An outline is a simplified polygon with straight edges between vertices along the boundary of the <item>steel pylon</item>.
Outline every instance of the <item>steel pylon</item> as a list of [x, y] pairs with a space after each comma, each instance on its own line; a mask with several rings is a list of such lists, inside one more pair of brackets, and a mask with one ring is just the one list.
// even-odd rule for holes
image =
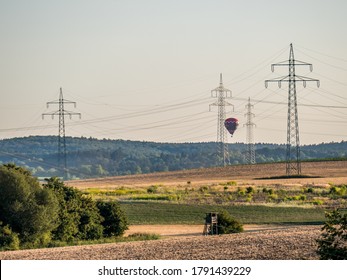
[[253, 121], [253, 117], [255, 116], [252, 112], [253, 105], [251, 105], [251, 101], [249, 97], [247, 105], [244, 107], [247, 109], [247, 113], [245, 115], [247, 120], [246, 124], [243, 125], [246, 126], [247, 131], [246, 138], [247, 147], [246, 156], [246, 162], [249, 164], [255, 164], [256, 162], [255, 158], [255, 154], [254, 139], [253, 128], [257, 126], [255, 124]]
[[234, 106], [225, 100], [227, 98], [231, 98], [231, 91], [225, 88], [223, 84], [222, 73], [220, 75], [220, 82], [219, 86], [211, 91], [211, 95], [213, 98], [217, 98], [217, 101], [211, 104], [210, 105], [210, 112], [211, 110], [211, 106], [218, 106], [217, 131], [217, 152], [221, 159], [221, 165], [224, 166], [230, 164], [229, 151], [227, 141], [227, 132], [224, 123], [226, 116], [225, 106]]
[[267, 87], [269, 82], [277, 82], [279, 87], [281, 87], [282, 82], [288, 82], [288, 102], [287, 125], [287, 134], [286, 157], [286, 176], [301, 175], [300, 143], [299, 135], [299, 131], [298, 112], [297, 105], [296, 82], [302, 82], [303, 86], [306, 87], [306, 83], [311, 81], [317, 82], [317, 86], [319, 87], [319, 80], [297, 75], [296, 76], [295, 69], [296, 66], [309, 66], [312, 73], [313, 68], [312, 64], [300, 61], [294, 59], [294, 53], [292, 44], [290, 44], [290, 49], [289, 60], [287, 61], [271, 65], [272, 72], [274, 72], [274, 66], [287, 66], [289, 69], [289, 73], [287, 76], [271, 80], [265, 80], [265, 87]]
[[78, 115], [81, 119], [81, 114], [65, 110], [64, 107], [65, 104], [73, 104], [76, 109], [76, 102], [74, 102], [64, 99], [63, 96], [62, 88], [60, 88], [60, 90], [59, 99], [55, 101], [47, 102], [47, 108], [49, 108], [49, 105], [58, 105], [58, 110], [50, 113], [46, 113], [42, 114], [42, 118], [44, 118], [44, 116], [48, 116], [48, 115], [52, 117], [53, 120], [54, 116], [58, 116], [59, 121], [58, 144], [58, 164], [59, 168], [63, 170], [64, 175], [64, 179], [68, 178], [67, 173], [67, 163], [66, 148], [65, 125], [65, 115], [68, 115], [71, 119], [73, 115]]

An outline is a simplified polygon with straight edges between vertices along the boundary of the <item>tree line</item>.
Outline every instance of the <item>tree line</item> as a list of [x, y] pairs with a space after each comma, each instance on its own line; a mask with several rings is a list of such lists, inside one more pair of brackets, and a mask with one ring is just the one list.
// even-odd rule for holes
[[0, 166], [0, 249], [5, 250], [13, 250], [23, 248], [32, 248], [53, 246], [54, 242], [64, 242], [69, 243], [80, 240], [93, 240], [116, 236], [121, 236], [128, 227], [128, 222], [125, 214], [120, 207], [117, 202], [94, 201], [77, 189], [67, 186], [61, 181], [55, 177], [46, 180], [45, 184], [41, 185], [37, 179], [27, 170], [12, 164], [9, 164]]
[[[178, 170], [219, 166], [222, 160], [217, 152], [217, 142], [191, 143], [157, 143], [153, 142], [100, 139], [81, 137], [66, 137], [67, 151], [67, 161], [70, 179], [111, 176]], [[34, 176], [41, 177], [63, 176], [63, 172], [58, 165], [58, 140], [56, 136], [32, 136], [0, 140], [0, 164], [13, 163], [24, 167], [31, 171]], [[341, 142], [323, 143], [315, 145], [301, 146], [301, 156], [303, 160], [326, 159], [346, 159], [347, 142]], [[280, 144], [256, 143], [256, 163], [276, 162], [285, 161], [286, 145]], [[246, 164], [246, 157], [247, 144], [242, 143], [229, 144], [230, 164]]]

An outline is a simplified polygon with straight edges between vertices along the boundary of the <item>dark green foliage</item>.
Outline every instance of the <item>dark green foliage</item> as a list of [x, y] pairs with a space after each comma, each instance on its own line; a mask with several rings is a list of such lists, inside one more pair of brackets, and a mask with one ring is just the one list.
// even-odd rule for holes
[[149, 187], [148, 186], [147, 191], [149, 193], [157, 193], [158, 189], [158, 186], [154, 185], [153, 185]]
[[80, 218], [79, 219], [79, 229], [78, 238], [84, 240], [94, 240], [103, 237], [103, 227], [101, 223], [103, 222], [103, 218], [100, 214], [99, 210], [95, 202], [89, 197], [81, 197], [81, 208], [79, 211]]
[[33, 244], [44, 244], [49, 242], [51, 230], [56, 227], [57, 207], [57, 201], [53, 193], [49, 190], [42, 188], [36, 178], [32, 177], [30, 173], [26, 169], [12, 165], [4, 165], [0, 167], [0, 220], [11, 228], [13, 232], [17, 233], [21, 241]]
[[18, 235], [19, 234], [14, 233], [10, 227], [8, 225], [4, 226], [3, 225], [3, 224], [0, 220], [0, 248], [4, 250], [17, 250], [19, 249], [20, 241]]
[[59, 207], [57, 223], [57, 227], [52, 231], [53, 237], [54, 240], [71, 241], [77, 236], [79, 228], [79, 211], [81, 207], [81, 202], [80, 197], [81, 197], [77, 191], [70, 187], [65, 186], [63, 182], [58, 179], [59, 178], [53, 177], [55, 178], [46, 179], [46, 184], [44, 184], [44, 188], [50, 189], [54, 192], [57, 198], [59, 203]]
[[249, 194], [253, 193], [254, 192], [254, 188], [250, 186], [251, 187], [247, 187], [246, 189], [246, 193]]
[[310, 187], [305, 191], [308, 193], [314, 193], [314, 189], [311, 187]]
[[318, 246], [318, 253], [321, 259], [326, 260], [347, 260], [347, 213], [344, 214], [337, 210], [333, 210], [335, 211], [325, 213], [327, 220], [322, 229], [322, 233], [320, 239], [317, 240]]
[[[72, 243], [81, 240], [94, 240], [106, 237], [122, 235], [127, 228], [127, 219], [117, 203], [113, 202], [107, 203], [99, 203], [100, 211], [96, 202], [78, 190], [67, 186], [57, 178], [46, 179], [46, 183], [42, 187], [39, 183], [26, 169], [11, 164], [9, 165], [0, 166], [0, 250], [10, 250], [22, 248], [34, 248], [52, 245], [56, 242], [67, 242]], [[103, 219], [100, 210], [105, 217]]]
[[[66, 137], [67, 152], [67, 159], [69, 167], [69, 174], [73, 177], [83, 178], [156, 172], [161, 171], [169, 171], [196, 168], [210, 167], [219, 165], [221, 160], [216, 153], [216, 142], [200, 143], [183, 143], [179, 144], [132, 141], [86, 138], [78, 138]], [[10, 154], [0, 156], [0, 162], [14, 162], [19, 165], [28, 166], [35, 176], [42, 177], [63, 176], [60, 170], [51, 166], [57, 166], [58, 158], [56, 150], [58, 140], [56, 136], [32, 136], [28, 137], [0, 140], [0, 146]], [[333, 158], [346, 160], [347, 142], [301, 146], [301, 160], [331, 159]], [[256, 163], [276, 162], [285, 160], [285, 145], [257, 143], [256, 148]], [[240, 143], [229, 144], [231, 153], [231, 157], [233, 160], [231, 164], [241, 164], [246, 163], [243, 154], [247, 148], [246, 144]]]
[[320, 176], [314, 176], [301, 174], [299, 175], [286, 175], [274, 176], [266, 177], [254, 178], [257, 179], [266, 180], [281, 179], [285, 179], [302, 178], [320, 178]]
[[156, 240], [160, 239], [160, 235], [159, 234], [143, 233], [132, 233], [134, 234], [130, 234], [128, 237], [129, 240]]
[[231, 216], [227, 211], [223, 210], [218, 214], [218, 233], [221, 234], [226, 234], [243, 232], [243, 225], [238, 221]]
[[345, 185], [342, 185], [338, 186], [331, 186], [329, 191], [329, 195], [330, 194], [334, 196], [344, 196], [347, 192], [347, 187]]
[[104, 228], [104, 232], [103, 230], [104, 237], [119, 236], [123, 235], [124, 231], [129, 228], [128, 227], [128, 221], [126, 216], [124, 212], [121, 208], [118, 202], [112, 201], [98, 201], [97, 204], [98, 210], [99, 208], [100, 213], [104, 220], [102, 224]]
[[274, 194], [274, 190], [272, 189], [263, 188], [262, 191], [263, 193], [267, 193], [271, 195]]
[[89, 197], [84, 196], [81, 191], [65, 185], [62, 181], [55, 177], [46, 180], [45, 188], [52, 190], [55, 194], [59, 202], [59, 215], [56, 228], [52, 232], [54, 240], [69, 241], [83, 239], [97, 239], [101, 237], [103, 229], [101, 223], [103, 219], [100, 214], [95, 202]]

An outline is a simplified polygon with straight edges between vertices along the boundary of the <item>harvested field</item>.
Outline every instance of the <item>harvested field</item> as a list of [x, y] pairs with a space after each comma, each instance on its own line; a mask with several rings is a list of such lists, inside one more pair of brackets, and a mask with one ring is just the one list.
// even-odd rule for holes
[[[130, 225], [128, 230], [125, 232], [125, 236], [127, 236], [136, 233], [140, 233], [157, 234], [163, 237], [184, 236], [201, 236], [204, 228], [204, 224], [196, 225], [171, 224], [167, 225], [162, 225], [159, 224], [155, 225]], [[245, 232], [250, 232], [279, 229], [285, 229], [291, 226], [279, 225], [273, 225], [269, 224], [259, 225], [254, 224], [250, 225], [244, 225], [243, 227]]]
[[67, 183], [73, 186], [82, 189], [95, 187], [104, 188], [109, 188], [123, 186], [145, 186], [151, 184], [159, 184], [172, 185], [185, 184], [189, 181], [196, 186], [203, 184], [227, 181], [235, 181], [239, 184], [247, 183], [248, 184], [300, 184], [298, 185], [308, 184], [325, 185], [329, 183], [340, 184], [346, 183], [347, 179], [347, 161], [323, 161], [321, 162], [302, 162], [302, 174], [309, 175], [317, 178], [302, 178], [280, 179], [269, 180], [260, 178], [279, 176], [285, 175], [285, 163], [259, 164], [253, 166], [245, 165], [237, 165], [224, 167], [220, 167], [188, 170], [167, 172], [161, 172], [149, 174], [144, 174], [121, 176], [82, 180], [75, 180]]
[[263, 230], [229, 235], [215, 236], [202, 236], [176, 237], [160, 240], [125, 243], [79, 246], [58, 248], [27, 250], [8, 252], [0, 252], [0, 259], [55, 260], [156, 260], [210, 260], [215, 259], [226, 260], [230, 259], [241, 260], [249, 259], [260, 260], [287, 260], [318, 259], [316, 252], [316, 244], [315, 239], [319, 236], [320, 230], [320, 226], [301, 226], [299, 227], [291, 227], [279, 229]]

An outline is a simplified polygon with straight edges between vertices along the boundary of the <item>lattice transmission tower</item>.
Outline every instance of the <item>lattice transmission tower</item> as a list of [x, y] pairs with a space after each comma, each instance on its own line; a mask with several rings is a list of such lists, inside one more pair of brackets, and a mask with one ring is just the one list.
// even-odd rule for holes
[[44, 118], [44, 116], [51, 116], [54, 120], [54, 116], [58, 116], [59, 122], [58, 145], [58, 165], [63, 171], [64, 169], [64, 179], [68, 178], [67, 177], [67, 164], [66, 149], [65, 126], [65, 116], [68, 115], [71, 119], [73, 115], [78, 115], [80, 119], [81, 118], [81, 114], [65, 110], [63, 105], [69, 104], [73, 104], [76, 109], [76, 102], [74, 102], [64, 99], [63, 96], [62, 88], [60, 88], [60, 90], [59, 99], [54, 101], [48, 102], [47, 103], [47, 108], [49, 108], [49, 105], [58, 105], [58, 110], [50, 113], [46, 113], [42, 114], [42, 118]]
[[218, 106], [217, 130], [217, 152], [221, 159], [221, 165], [225, 166], [230, 164], [229, 153], [227, 142], [227, 131], [224, 125], [224, 123], [226, 116], [225, 106], [234, 106], [225, 100], [227, 98], [231, 98], [231, 91], [223, 87], [222, 72], [220, 75], [220, 82], [219, 86], [211, 91], [211, 95], [213, 98], [217, 98], [217, 101], [211, 104], [209, 108], [211, 112], [211, 106]]
[[289, 60], [279, 63], [270, 65], [273, 73], [274, 71], [274, 66], [285, 66], [289, 67], [289, 75], [271, 80], [265, 80], [265, 87], [267, 87], [269, 82], [277, 82], [279, 87], [281, 87], [282, 82], [288, 82], [288, 106], [287, 129], [286, 161], [286, 175], [301, 175], [300, 146], [299, 135], [299, 131], [298, 114], [297, 105], [296, 82], [302, 82], [303, 86], [306, 87], [306, 83], [311, 81], [317, 82], [317, 86], [319, 87], [319, 80], [297, 75], [296, 76], [295, 67], [298, 66], [309, 66], [312, 73], [313, 68], [312, 64], [300, 61], [294, 59], [294, 53], [292, 44], [290, 44], [290, 51]]
[[245, 114], [247, 121], [245, 125], [244, 123], [244, 127], [246, 126], [247, 131], [246, 138], [247, 147], [246, 158], [246, 162], [249, 164], [254, 164], [256, 163], [255, 158], [255, 154], [254, 137], [253, 130], [255, 126], [256, 128], [255, 122], [254, 124], [253, 119], [255, 116], [252, 112], [253, 105], [251, 105], [251, 101], [249, 97], [247, 105], [244, 107], [247, 109], [247, 113]]

